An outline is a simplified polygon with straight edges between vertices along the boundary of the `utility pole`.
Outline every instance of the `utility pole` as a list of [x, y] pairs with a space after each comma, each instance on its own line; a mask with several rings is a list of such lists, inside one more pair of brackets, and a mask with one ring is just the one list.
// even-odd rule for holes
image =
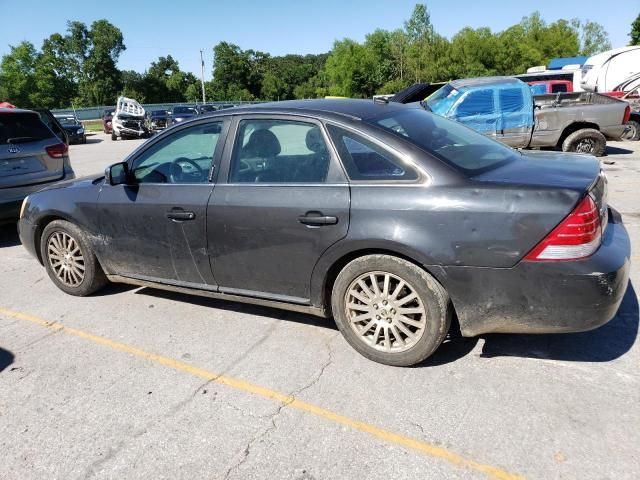
[[203, 104], [206, 103], [205, 91], [204, 76], [204, 64], [203, 55], [203, 51], [201, 48], [200, 52], [201, 58], [201, 78], [202, 96], [202, 100]]

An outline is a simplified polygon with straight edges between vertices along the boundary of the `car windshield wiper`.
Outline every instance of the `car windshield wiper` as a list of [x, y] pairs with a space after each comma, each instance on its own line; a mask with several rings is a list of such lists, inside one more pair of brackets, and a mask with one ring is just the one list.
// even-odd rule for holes
[[28, 136], [24, 136], [20, 137], [16, 137], [8, 138], [7, 141], [8, 144], [15, 144], [26, 143], [35, 141], [42, 140], [42, 139], [38, 137]]

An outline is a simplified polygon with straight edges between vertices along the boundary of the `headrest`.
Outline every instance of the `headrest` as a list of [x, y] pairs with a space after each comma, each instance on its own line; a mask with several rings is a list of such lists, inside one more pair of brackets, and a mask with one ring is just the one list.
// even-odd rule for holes
[[326, 153], [326, 147], [320, 128], [314, 127], [307, 131], [306, 138], [306, 144], [307, 148], [315, 153]]
[[242, 155], [244, 158], [263, 157], [276, 157], [281, 151], [281, 145], [274, 133], [266, 129], [261, 129], [253, 132], [249, 138], [248, 143], [244, 146]]

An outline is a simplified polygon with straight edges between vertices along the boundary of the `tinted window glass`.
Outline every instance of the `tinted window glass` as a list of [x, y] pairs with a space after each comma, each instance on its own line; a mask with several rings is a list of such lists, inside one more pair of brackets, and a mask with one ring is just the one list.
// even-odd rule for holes
[[32, 142], [54, 137], [53, 133], [44, 125], [36, 113], [12, 113], [0, 114], [0, 144], [15, 144]]
[[567, 92], [567, 85], [565, 84], [553, 84], [551, 88], [551, 93]]
[[329, 125], [328, 128], [349, 176], [352, 180], [414, 180], [418, 178], [417, 172], [390, 153], [364, 138], [356, 134], [336, 126]]
[[447, 163], [471, 175], [478, 174], [519, 158], [519, 154], [512, 149], [458, 123], [417, 108], [410, 108], [369, 120], [369, 122], [409, 141]]
[[222, 122], [208, 124], [191, 127], [180, 131], [164, 139], [140, 155], [134, 162], [133, 173], [138, 183], [204, 183], [208, 181], [214, 153], [221, 133]]
[[524, 107], [524, 102], [523, 93], [522, 89], [518, 88], [508, 88], [506, 89], [500, 89], [498, 92], [500, 103], [501, 112], [503, 113], [518, 112], [522, 111]]
[[326, 181], [330, 160], [330, 156], [320, 128], [314, 124], [294, 121], [274, 120], [242, 120], [239, 125], [231, 166], [230, 181], [240, 183], [319, 183]]
[[476, 115], [489, 114], [494, 113], [493, 94], [493, 90], [477, 90], [469, 92], [456, 109], [456, 115], [460, 117]]

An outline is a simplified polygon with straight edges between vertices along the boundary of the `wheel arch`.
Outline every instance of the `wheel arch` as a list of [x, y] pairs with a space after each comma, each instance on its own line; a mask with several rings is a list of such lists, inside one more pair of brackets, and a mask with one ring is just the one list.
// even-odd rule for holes
[[350, 262], [362, 256], [380, 254], [394, 256], [405, 260], [415, 265], [428, 273], [446, 290], [446, 286], [443, 282], [444, 275], [440, 267], [428, 265], [423, 256], [407, 247], [393, 242], [382, 242], [371, 245], [354, 245], [348, 249], [342, 249], [325, 254], [316, 265], [312, 275], [311, 294], [311, 303], [325, 309], [328, 315], [331, 315], [331, 292], [336, 279], [340, 271]]
[[566, 138], [573, 133], [579, 130], [586, 129], [592, 129], [600, 131], [599, 125], [589, 122], [576, 121], [571, 123], [565, 127], [557, 143], [558, 147], [561, 147]]

